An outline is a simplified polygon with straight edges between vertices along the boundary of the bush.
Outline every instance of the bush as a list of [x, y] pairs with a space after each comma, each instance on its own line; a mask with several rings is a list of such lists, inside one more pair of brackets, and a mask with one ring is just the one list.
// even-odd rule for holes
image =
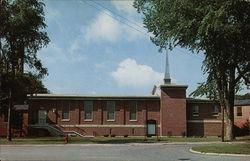
[[182, 137], [186, 137], [186, 132], [183, 132], [181, 133]]
[[172, 131], [168, 131], [167, 134], [168, 137], [171, 137], [172, 135]]

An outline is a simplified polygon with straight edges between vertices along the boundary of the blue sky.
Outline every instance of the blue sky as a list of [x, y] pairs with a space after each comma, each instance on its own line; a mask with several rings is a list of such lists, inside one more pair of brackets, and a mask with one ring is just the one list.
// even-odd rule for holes
[[[49, 74], [44, 80], [44, 84], [52, 93], [63, 94], [122, 94], [126, 95], [141, 94], [150, 94], [154, 84], [162, 84], [163, 82], [165, 63], [165, 53], [159, 53], [158, 48], [149, 39], [149, 34], [142, 24], [142, 15], [138, 14], [132, 6], [132, 1], [123, 1], [101, 0], [92, 1], [80, 0], [45, 0], [45, 15], [47, 27], [46, 29], [51, 41], [47, 48], [42, 49], [38, 53], [38, 57], [41, 59], [44, 66], [48, 68]], [[184, 49], [177, 48], [169, 52], [170, 70], [170, 74], [173, 82], [177, 84], [184, 84], [188, 86], [187, 95], [196, 88], [197, 83], [206, 80], [201, 71], [202, 59], [202, 55], [191, 53]]]

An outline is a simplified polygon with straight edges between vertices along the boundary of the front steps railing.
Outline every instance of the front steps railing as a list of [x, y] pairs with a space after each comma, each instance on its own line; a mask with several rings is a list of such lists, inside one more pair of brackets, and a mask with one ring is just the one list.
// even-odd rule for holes
[[29, 127], [35, 128], [39, 128], [48, 130], [51, 135], [54, 136], [61, 136], [69, 134], [70, 135], [77, 135], [83, 137], [85, 136], [80, 133], [75, 131], [64, 131], [60, 129], [57, 125], [45, 124], [32, 124], [34, 125], [29, 125]]

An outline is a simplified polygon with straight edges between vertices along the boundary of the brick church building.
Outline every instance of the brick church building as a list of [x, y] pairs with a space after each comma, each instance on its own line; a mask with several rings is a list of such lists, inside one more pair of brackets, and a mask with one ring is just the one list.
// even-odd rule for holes
[[[74, 134], [82, 136], [221, 136], [222, 118], [220, 110], [220, 106], [218, 102], [205, 99], [186, 98], [186, 90], [188, 86], [184, 85], [178, 85], [171, 83], [168, 69], [168, 60], [166, 65], [165, 84], [158, 86], [159, 93], [156, 92], [156, 88], [154, 88], [152, 95], [73, 95], [47, 94], [37, 94], [28, 96], [28, 105], [15, 106], [15, 110], [19, 112], [20, 122], [18, 128], [13, 127], [12, 132], [14, 136], [48, 135], [47, 134], [53, 135]], [[243, 122], [249, 121], [250, 111], [249, 103], [244, 105], [238, 105], [235, 112], [237, 116], [238, 122], [242, 123], [241, 116], [238, 117], [238, 111], [244, 114]], [[6, 136], [7, 124], [5, 115], [0, 115], [0, 136]], [[244, 107], [243, 110], [239, 108]]]

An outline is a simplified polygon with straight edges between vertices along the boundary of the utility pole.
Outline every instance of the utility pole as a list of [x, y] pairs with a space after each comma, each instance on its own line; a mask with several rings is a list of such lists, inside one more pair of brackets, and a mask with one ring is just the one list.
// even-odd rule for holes
[[10, 88], [9, 91], [9, 96], [7, 97], [9, 97], [8, 112], [8, 117], [7, 132], [7, 139], [8, 141], [12, 141], [11, 126], [11, 116], [12, 102], [12, 93]]

